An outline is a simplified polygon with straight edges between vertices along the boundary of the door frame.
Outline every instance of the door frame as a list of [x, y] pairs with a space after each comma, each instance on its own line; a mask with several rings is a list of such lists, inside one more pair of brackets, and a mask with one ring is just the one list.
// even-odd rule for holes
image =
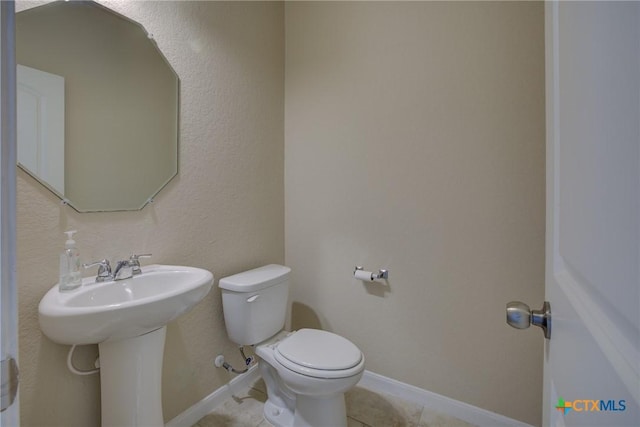
[[[0, 358], [13, 357], [17, 362], [18, 354], [17, 315], [16, 248], [16, 173], [17, 157], [16, 134], [17, 130], [16, 113], [16, 73], [15, 50], [15, 2], [11, 0], [0, 2], [0, 136], [1, 140], [0, 155], [0, 307], [2, 328], [0, 339]], [[12, 405], [0, 414], [0, 426], [19, 426], [19, 399], [17, 395]], [[6, 382], [8, 378], [3, 378], [2, 383]]]

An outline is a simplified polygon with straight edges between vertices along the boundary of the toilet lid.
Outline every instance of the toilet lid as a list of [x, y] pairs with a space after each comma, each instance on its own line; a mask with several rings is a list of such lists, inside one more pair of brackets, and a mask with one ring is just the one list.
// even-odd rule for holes
[[282, 356], [288, 361], [296, 365], [315, 370], [333, 371], [338, 370], [344, 370], [355, 367], [362, 361], [362, 353], [353, 343], [341, 336], [326, 331], [311, 329], [301, 329], [293, 334], [278, 345], [276, 351], [277, 355]]

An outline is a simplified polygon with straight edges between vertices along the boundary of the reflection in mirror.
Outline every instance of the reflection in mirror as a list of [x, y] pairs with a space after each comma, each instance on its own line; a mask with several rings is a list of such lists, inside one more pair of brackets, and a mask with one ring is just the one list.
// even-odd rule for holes
[[80, 212], [131, 210], [140, 209], [177, 174], [178, 102], [178, 78], [153, 41], [142, 26], [96, 3], [89, 1], [57, 1], [19, 12], [16, 16], [16, 57], [19, 64], [18, 75], [18, 160], [21, 167]]

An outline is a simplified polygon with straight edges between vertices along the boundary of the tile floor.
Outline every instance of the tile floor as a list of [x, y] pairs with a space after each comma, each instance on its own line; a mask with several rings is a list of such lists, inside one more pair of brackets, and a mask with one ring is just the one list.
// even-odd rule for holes
[[[346, 394], [346, 401], [348, 420], [348, 427], [473, 427], [473, 425], [461, 420], [433, 411], [425, 409], [421, 405], [408, 402], [393, 396], [374, 392], [363, 387], [356, 387]], [[251, 387], [227, 400], [214, 411], [203, 418], [192, 427], [272, 427], [262, 416], [263, 404], [266, 400], [264, 383], [260, 380]]]

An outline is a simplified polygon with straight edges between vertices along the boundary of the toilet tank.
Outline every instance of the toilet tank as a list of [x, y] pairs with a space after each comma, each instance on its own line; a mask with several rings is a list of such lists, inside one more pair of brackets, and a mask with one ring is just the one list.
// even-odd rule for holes
[[252, 345], [263, 341], [275, 335], [284, 328], [287, 307], [290, 267], [272, 264], [220, 279], [219, 286], [222, 291], [222, 299], [225, 324], [229, 338], [238, 345]]

